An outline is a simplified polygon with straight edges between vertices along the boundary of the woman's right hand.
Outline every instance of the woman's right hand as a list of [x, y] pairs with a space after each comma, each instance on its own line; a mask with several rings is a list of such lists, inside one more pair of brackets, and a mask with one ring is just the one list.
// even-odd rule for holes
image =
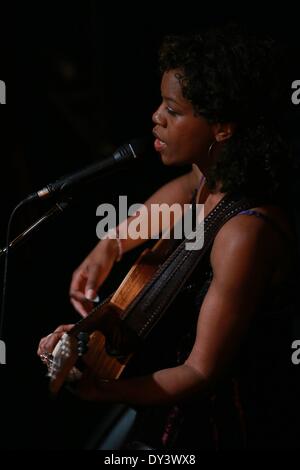
[[75, 309], [79, 312], [81, 316], [86, 317], [94, 307], [92, 300], [96, 298], [98, 289], [108, 276], [119, 254], [118, 249], [118, 244], [115, 239], [110, 239], [108, 238], [100, 241], [78, 268], [74, 271], [70, 287], [70, 300]]

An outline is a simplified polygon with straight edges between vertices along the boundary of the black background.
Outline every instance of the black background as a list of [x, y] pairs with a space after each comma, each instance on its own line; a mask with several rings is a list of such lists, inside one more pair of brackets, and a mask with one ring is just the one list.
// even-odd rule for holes
[[[0, 178], [1, 215], [0, 246], [4, 247], [8, 217], [14, 206], [28, 194], [60, 176], [106, 156], [129, 139], [151, 133], [151, 116], [159, 102], [159, 76], [157, 72], [157, 48], [165, 33], [195, 29], [200, 26], [213, 25], [230, 20], [247, 23], [255, 30], [268, 32], [290, 47], [291, 81], [299, 79], [299, 37], [297, 20], [290, 11], [278, 12], [279, 16], [244, 7], [242, 12], [203, 11], [203, 4], [180, 5], [180, 10], [171, 9], [163, 14], [160, 8], [145, 6], [142, 11], [123, 11], [117, 5], [115, 14], [104, 12], [102, 2], [90, 1], [28, 4], [4, 10], [2, 16], [0, 79], [7, 83], [7, 105], [1, 107]], [[69, 304], [68, 291], [72, 273], [96, 242], [96, 207], [103, 202], [117, 203], [119, 194], [126, 194], [130, 203], [141, 202], [164, 182], [183, 170], [164, 168], [156, 154], [149, 150], [148, 157], [123, 170], [88, 185], [75, 195], [71, 208], [63, 215], [51, 221], [11, 255], [9, 262], [7, 300], [4, 328], [4, 337], [7, 348], [7, 365], [0, 366], [1, 382], [1, 449], [83, 449], [104, 415], [109, 412], [110, 407], [78, 402], [72, 398], [63, 396], [54, 401], [49, 399], [45, 371], [36, 354], [38, 340], [59, 324], [77, 321], [79, 317]], [[21, 209], [16, 215], [12, 229], [12, 236], [18, 234], [51, 206], [51, 202], [36, 202]], [[116, 267], [113, 278], [103, 287], [103, 295], [116, 287], [136, 256], [135, 251]], [[291, 106], [290, 120], [293, 138], [297, 142], [299, 112], [297, 106]], [[3, 272], [3, 257], [0, 262]]]

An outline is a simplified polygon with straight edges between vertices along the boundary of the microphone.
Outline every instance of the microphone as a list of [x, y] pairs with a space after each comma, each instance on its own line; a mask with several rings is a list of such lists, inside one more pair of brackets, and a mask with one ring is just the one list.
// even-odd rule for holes
[[24, 201], [28, 202], [34, 200], [47, 198], [57, 193], [66, 191], [79, 184], [90, 180], [100, 175], [103, 171], [108, 170], [120, 163], [137, 159], [142, 155], [146, 148], [146, 140], [136, 140], [131, 141], [128, 143], [121, 146], [109, 157], [101, 161], [97, 162], [78, 171], [67, 175], [58, 179], [52, 183], [50, 183], [43, 188], [29, 195]]

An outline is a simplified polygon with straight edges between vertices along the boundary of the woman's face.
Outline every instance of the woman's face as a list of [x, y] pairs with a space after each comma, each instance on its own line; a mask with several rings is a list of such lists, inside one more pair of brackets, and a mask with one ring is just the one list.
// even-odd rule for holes
[[177, 77], [181, 70], [172, 70], [163, 74], [161, 85], [161, 89], [162, 101], [159, 107], [153, 115], [153, 121], [155, 125], [153, 133], [156, 138], [154, 144], [155, 150], [160, 153], [163, 163], [167, 165], [176, 165], [196, 163], [201, 169], [207, 166], [207, 159], [209, 146], [214, 140], [214, 135], [212, 127], [202, 116], [195, 116], [192, 104], [186, 99], [182, 95], [180, 83]]

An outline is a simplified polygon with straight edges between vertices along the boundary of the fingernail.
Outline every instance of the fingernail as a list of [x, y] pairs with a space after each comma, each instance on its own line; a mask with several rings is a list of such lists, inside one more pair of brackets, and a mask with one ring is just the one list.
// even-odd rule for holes
[[87, 299], [92, 301], [95, 297], [95, 294], [93, 290], [92, 289], [88, 289], [85, 295], [85, 296]]

